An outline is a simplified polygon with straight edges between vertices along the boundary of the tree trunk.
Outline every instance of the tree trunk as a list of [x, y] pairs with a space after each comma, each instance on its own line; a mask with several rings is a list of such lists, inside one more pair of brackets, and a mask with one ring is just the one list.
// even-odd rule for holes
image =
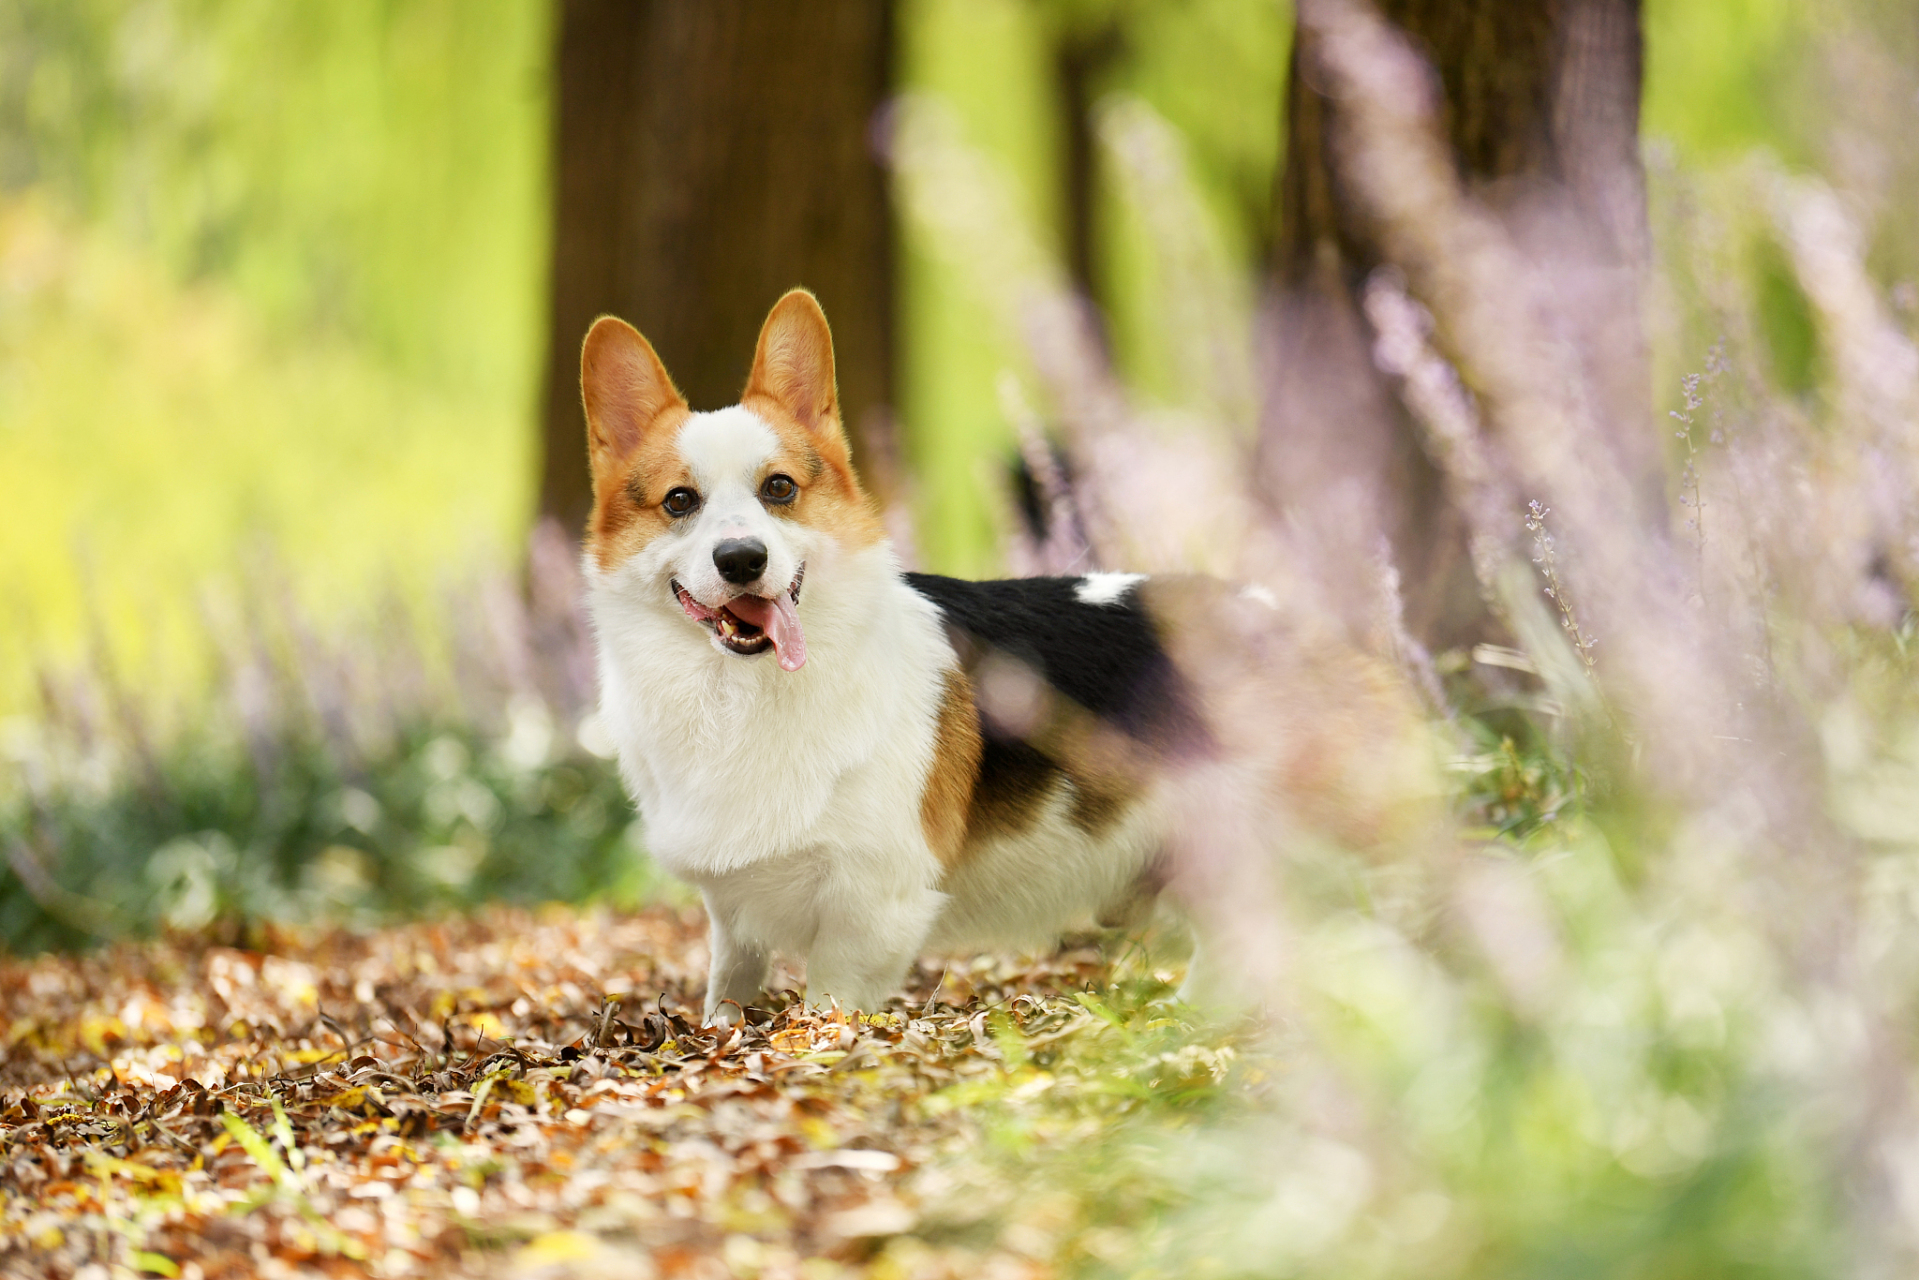
[[[1444, 95], [1447, 133], [1465, 184], [1506, 219], [1517, 237], [1593, 298], [1577, 338], [1587, 355], [1622, 464], [1648, 504], [1664, 504], [1661, 440], [1652, 429], [1645, 361], [1636, 308], [1647, 240], [1638, 130], [1642, 58], [1639, 0], [1380, 0], [1379, 9], [1426, 53]], [[1294, 41], [1286, 116], [1287, 152], [1278, 181], [1273, 259], [1275, 391], [1262, 441], [1262, 472], [1276, 501], [1317, 512], [1314, 521], [1333, 576], [1366, 583], [1381, 538], [1392, 548], [1404, 588], [1408, 627], [1434, 648], [1469, 642], [1491, 631], [1467, 558], [1464, 520], [1447, 502], [1437, 471], [1370, 356], [1372, 334], [1357, 304], [1358, 292], [1381, 259], [1360, 216], [1343, 195], [1329, 127], [1334, 104], [1315, 88], [1311, 39]]]
[[1108, 299], [1101, 262], [1100, 169], [1094, 114], [1100, 83], [1124, 52], [1123, 28], [1112, 14], [1095, 14], [1091, 20], [1068, 15], [1053, 34], [1052, 64], [1056, 122], [1059, 133], [1060, 210], [1062, 247], [1068, 274], [1080, 295], [1092, 305], [1092, 317], [1103, 330]]
[[564, 0], [559, 37], [550, 331], [545, 383], [540, 511], [577, 532], [591, 503], [577, 372], [580, 343], [593, 318], [609, 311], [631, 321], [649, 338], [695, 409], [719, 408], [738, 399], [766, 311], [785, 289], [801, 284], [815, 291], [833, 325], [841, 402], [862, 474], [884, 495], [891, 473], [888, 445], [893, 327], [892, 231], [884, 175], [870, 142], [874, 118], [889, 89], [893, 44], [891, 0]]

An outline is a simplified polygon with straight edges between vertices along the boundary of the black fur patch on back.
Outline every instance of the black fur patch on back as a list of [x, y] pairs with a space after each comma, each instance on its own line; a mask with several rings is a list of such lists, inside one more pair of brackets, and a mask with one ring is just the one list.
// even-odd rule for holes
[[1059, 577], [971, 581], [920, 573], [906, 573], [906, 582], [941, 609], [947, 624], [984, 648], [1000, 651], [1027, 664], [1055, 690], [1135, 740], [1162, 749], [1196, 745], [1202, 731], [1148, 612], [1142, 606], [1135, 588], [1111, 604], [1086, 604], [1075, 596], [1083, 578]]

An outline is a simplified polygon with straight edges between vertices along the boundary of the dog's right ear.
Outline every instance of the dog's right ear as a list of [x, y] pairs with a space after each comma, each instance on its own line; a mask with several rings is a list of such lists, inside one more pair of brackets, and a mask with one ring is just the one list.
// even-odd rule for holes
[[611, 315], [599, 317], [586, 335], [581, 356], [581, 387], [587, 422], [590, 459], [595, 488], [632, 455], [650, 428], [668, 410], [688, 407], [652, 347], [634, 327]]

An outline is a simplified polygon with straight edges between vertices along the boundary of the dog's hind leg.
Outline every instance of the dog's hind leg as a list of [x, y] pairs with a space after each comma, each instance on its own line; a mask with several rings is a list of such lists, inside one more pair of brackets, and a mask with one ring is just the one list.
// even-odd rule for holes
[[[744, 1008], [762, 993], [769, 971], [769, 956], [765, 949], [740, 937], [711, 895], [707, 895], [710, 958], [709, 979], [704, 1010], [706, 1023], [731, 1023], [739, 1018]], [[722, 1004], [728, 1001], [737, 1003], [738, 1009]]]

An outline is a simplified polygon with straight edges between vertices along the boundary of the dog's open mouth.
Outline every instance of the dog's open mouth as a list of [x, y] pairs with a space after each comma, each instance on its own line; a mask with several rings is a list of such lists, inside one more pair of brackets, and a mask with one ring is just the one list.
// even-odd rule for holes
[[750, 656], [773, 648], [783, 671], [797, 671], [806, 661], [805, 639], [796, 611], [805, 570], [802, 563], [785, 593], [771, 598], [745, 593], [714, 608], [701, 604], [675, 579], [669, 585], [685, 614], [706, 626], [729, 652]]

